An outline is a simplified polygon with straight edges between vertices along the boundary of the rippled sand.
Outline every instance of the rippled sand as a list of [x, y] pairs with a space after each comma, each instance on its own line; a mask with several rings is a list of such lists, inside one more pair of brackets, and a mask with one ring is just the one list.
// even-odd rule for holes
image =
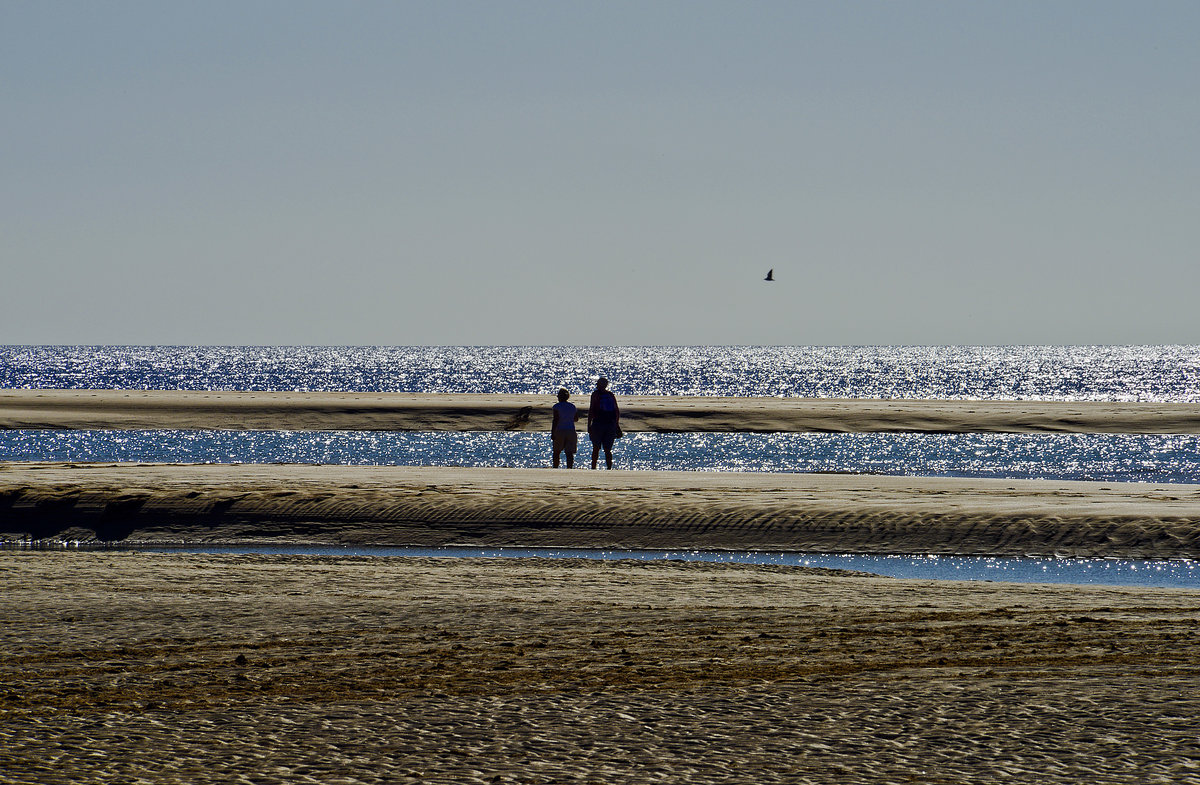
[[1200, 592], [1122, 588], [914, 582], [787, 568], [671, 563], [7, 552], [0, 564], [0, 783], [171, 782], [879, 783], [890, 782], [1184, 783], [1200, 781]]
[[272, 541], [303, 543], [435, 546], [449, 545], [626, 548], [720, 548], [832, 552], [1155, 558], [1200, 557], [1200, 485], [1182, 485], [765, 473], [593, 471], [355, 466], [0, 463], [0, 540], [60, 538], [167, 542]]

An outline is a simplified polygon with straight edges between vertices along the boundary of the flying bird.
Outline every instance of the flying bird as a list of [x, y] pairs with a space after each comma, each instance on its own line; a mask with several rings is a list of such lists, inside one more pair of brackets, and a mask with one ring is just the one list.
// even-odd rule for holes
[[768, 272], [764, 280], [767, 281], [774, 281], [773, 272], [773, 268], [768, 271]]

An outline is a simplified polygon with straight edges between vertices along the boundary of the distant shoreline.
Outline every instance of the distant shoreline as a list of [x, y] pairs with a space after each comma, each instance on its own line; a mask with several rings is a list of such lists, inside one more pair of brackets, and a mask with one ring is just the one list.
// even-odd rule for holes
[[[179, 429], [219, 430], [542, 431], [549, 429], [552, 395], [379, 393], [0, 389], [0, 429], [109, 430]], [[765, 432], [1077, 433], [1200, 434], [1200, 403], [1084, 402], [1034, 401], [766, 398], [662, 396], [620, 396], [623, 429], [632, 432]], [[578, 396], [581, 412], [586, 399]]]

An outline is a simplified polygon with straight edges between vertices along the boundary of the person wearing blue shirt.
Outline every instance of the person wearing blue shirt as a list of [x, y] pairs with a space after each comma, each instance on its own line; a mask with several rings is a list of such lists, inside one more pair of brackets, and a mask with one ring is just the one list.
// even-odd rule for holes
[[568, 401], [570, 393], [567, 389], [563, 388], [558, 391], [558, 402], [552, 408], [552, 435], [553, 457], [552, 465], [555, 469], [560, 467], [560, 454], [565, 452], [567, 469], [573, 468], [575, 454], [577, 450], [577, 437], [575, 423], [579, 416], [576, 406]]

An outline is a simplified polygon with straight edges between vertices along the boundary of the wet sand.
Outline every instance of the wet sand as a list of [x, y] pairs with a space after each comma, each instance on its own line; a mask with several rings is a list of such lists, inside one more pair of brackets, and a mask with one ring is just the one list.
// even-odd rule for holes
[[1200, 781], [1200, 646], [1200, 592], [1176, 590], [904, 581], [789, 568], [670, 563], [11, 552], [0, 556], [0, 783], [114, 782], [400, 783], [891, 783], [895, 782], [1184, 783]]
[[[460, 395], [436, 394], [88, 390], [0, 390], [0, 429], [166, 429], [459, 431], [548, 430], [554, 397], [547, 395]], [[989, 432], [1040, 433], [1200, 433], [1200, 403], [1151, 403], [682, 397], [678, 396], [621, 396], [622, 426], [626, 431], [679, 432], [921, 432], [944, 433]], [[574, 401], [584, 410], [587, 399], [582, 394]]]
[[217, 465], [0, 463], [0, 540], [55, 539], [142, 542], [262, 542], [431, 546], [454, 545], [620, 548], [716, 548], [838, 552], [985, 555], [1116, 556], [1132, 558], [1200, 557], [1200, 485], [994, 480], [846, 475], [287, 465]]

